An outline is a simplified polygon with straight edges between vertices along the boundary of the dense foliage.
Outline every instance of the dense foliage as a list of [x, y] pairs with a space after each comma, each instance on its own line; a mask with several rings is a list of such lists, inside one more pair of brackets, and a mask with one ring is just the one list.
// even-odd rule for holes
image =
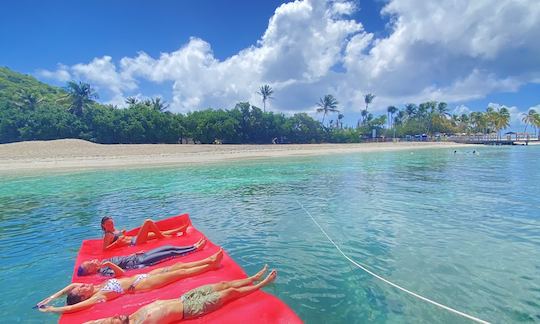
[[[30, 140], [45, 140], [65, 138], [78, 138], [101, 143], [176, 143], [180, 142], [265, 144], [270, 143], [314, 143], [327, 142], [344, 143], [357, 142], [370, 138], [374, 129], [378, 136], [390, 137], [423, 134], [449, 133], [484, 134], [500, 131], [508, 126], [510, 115], [507, 108], [496, 109], [489, 107], [485, 113], [475, 112], [459, 116], [449, 115], [446, 103], [428, 102], [418, 105], [408, 104], [401, 110], [393, 106], [388, 107], [387, 114], [375, 118], [367, 109], [375, 96], [371, 93], [365, 96], [366, 106], [356, 127], [346, 127], [342, 121], [344, 115], [339, 112], [337, 99], [328, 94], [319, 100], [317, 111], [323, 114], [321, 123], [303, 112], [289, 116], [279, 113], [267, 112], [246, 102], [239, 103], [232, 109], [209, 109], [196, 111], [186, 114], [176, 114], [167, 111], [168, 105], [158, 97], [141, 101], [135, 98], [127, 98], [128, 107], [121, 109], [113, 106], [100, 104], [95, 101], [97, 94], [89, 84], [70, 82], [62, 89], [44, 84], [31, 77], [14, 72], [6, 68], [0, 68], [0, 143]], [[540, 115], [532, 110], [522, 118], [526, 124], [536, 128], [540, 127]], [[267, 85], [263, 85], [259, 92], [265, 105], [267, 100], [272, 98], [273, 90]]]

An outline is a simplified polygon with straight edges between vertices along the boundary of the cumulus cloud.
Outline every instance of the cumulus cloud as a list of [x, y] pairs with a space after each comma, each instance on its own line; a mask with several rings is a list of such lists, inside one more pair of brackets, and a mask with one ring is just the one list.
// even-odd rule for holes
[[115, 61], [108, 55], [87, 62], [68, 67], [62, 65], [55, 71], [39, 71], [41, 76], [65, 80], [69, 77], [77, 77], [88, 81], [109, 92], [111, 98], [119, 98], [141, 91], [138, 85], [139, 81], [170, 84], [171, 110], [183, 112], [208, 107], [223, 108], [232, 107], [238, 100], [261, 104], [256, 91], [259, 86], [268, 83], [275, 89], [275, 99], [270, 104], [271, 110], [290, 111], [311, 111], [319, 97], [331, 92], [337, 97], [344, 112], [358, 112], [363, 106], [363, 94], [370, 92], [377, 95], [371, 109], [382, 111], [390, 104], [436, 100], [458, 103], [468, 100], [482, 98], [493, 92], [517, 91], [522, 85], [540, 80], [540, 43], [536, 40], [540, 32], [540, 3], [536, 0], [515, 1], [511, 0], [443, 0], [439, 1], [389, 0], [380, 13], [389, 18], [389, 35], [378, 39], [350, 16], [358, 9], [355, 2], [342, 0], [300, 0], [284, 4], [277, 8], [261, 38], [253, 45], [224, 60], [218, 60], [213, 53], [211, 44], [197, 37], [192, 38], [178, 50], [153, 57], [143, 51], [132, 57], [119, 58]]
[[61, 82], [65, 82], [69, 81], [72, 77], [69, 71], [69, 67], [65, 65], [61, 64], [58, 64], [57, 70], [53, 71], [45, 70], [47, 69], [42, 69], [37, 71], [37, 75], [46, 79], [53, 79]]

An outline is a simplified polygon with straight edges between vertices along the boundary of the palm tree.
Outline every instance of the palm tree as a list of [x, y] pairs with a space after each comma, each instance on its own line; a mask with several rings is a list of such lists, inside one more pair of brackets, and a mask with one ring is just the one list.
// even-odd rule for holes
[[[366, 107], [365, 109], [366, 113], [366, 114], [364, 115], [362, 115], [367, 117], [367, 113], [369, 104], [372, 103], [372, 102], [376, 95], [369, 93], [365, 95], [364, 96], [364, 100]], [[366, 119], [364, 117], [363, 123], [365, 123]]]
[[452, 123], [453, 126], [458, 126], [458, 125], [460, 121], [460, 116], [456, 114], [452, 114], [450, 117], [450, 119]]
[[325, 117], [328, 112], [340, 112], [337, 108], [338, 102], [334, 97], [334, 96], [329, 94], [320, 99], [319, 103], [317, 103], [318, 108], [317, 108], [316, 112], [318, 113], [323, 112], [323, 116], [322, 123], [324, 126], [324, 121]]
[[487, 126], [487, 120], [485, 115], [481, 112], [471, 112], [470, 114], [470, 118], [471, 128], [473, 128], [475, 132], [477, 132], [481, 130], [483, 134], [485, 134], [485, 130]]
[[394, 106], [389, 106], [388, 108], [387, 106], [388, 119], [388, 123], [389, 127], [392, 127], [393, 115], [399, 110]]
[[540, 126], [540, 115], [539, 113], [535, 113], [534, 117], [534, 121], [533, 124], [535, 127], [535, 135], [539, 135], [538, 136], [540, 140], [540, 133], [537, 133], [537, 131]]
[[[496, 111], [495, 126], [497, 131], [499, 131], [508, 127], [509, 126], [510, 118], [510, 114], [507, 108], [506, 107], [502, 107]], [[500, 139], [500, 135], [499, 133], [499, 137]]]
[[467, 134], [468, 133], [470, 132], [469, 125], [470, 118], [468, 117], [470, 116], [465, 113], [463, 113], [459, 118], [460, 124], [460, 128], [464, 130]]
[[412, 118], [416, 115], [417, 111], [417, 107], [415, 104], [409, 103], [410, 104], [406, 104], [405, 109], [405, 113], [407, 117], [408, 118]]
[[447, 103], [443, 102], [439, 102], [437, 106], [437, 111], [438, 115], [445, 117], [448, 117], [450, 114], [448, 110], [448, 106]]
[[17, 102], [15, 102], [16, 105], [22, 108], [22, 107], [27, 108], [31, 110], [34, 110], [37, 106], [39, 104], [43, 101], [43, 98], [39, 98], [36, 94], [31, 92], [27, 90], [24, 90], [20, 93], [19, 93]]
[[393, 120], [392, 123], [394, 126], [397, 125], [401, 125], [406, 117], [406, 113], [402, 110], [399, 110]]
[[416, 112], [417, 116], [418, 116], [421, 118], [427, 117], [428, 113], [430, 109], [429, 103], [420, 103]]
[[357, 124], [357, 127], [360, 127], [361, 123], [363, 126], [366, 122], [366, 118], [367, 120], [368, 114], [369, 114], [367, 110], [362, 110], [361, 113], [362, 120], [361, 121], [359, 120]]
[[338, 116], [337, 120], [338, 122], [338, 126], [339, 128], [343, 128], [343, 124], [342, 120], [344, 117], [345, 116], [341, 113], [339, 113]]
[[486, 126], [489, 130], [489, 133], [496, 130], [497, 126], [496, 123], [497, 125], [498, 114], [494, 107], [490, 106], [486, 108], [485, 118], [486, 122]]
[[[537, 113], [534, 109], [530, 109], [527, 114], [523, 113], [522, 116], [522, 122], [526, 124], [525, 128], [524, 133], [526, 133], [527, 127], [530, 123], [530, 125], [534, 125], [535, 123]], [[536, 134], [536, 131], [535, 132]]]
[[88, 106], [92, 101], [92, 99], [97, 99], [98, 96], [94, 89], [88, 83], [69, 81], [67, 84], [66, 90], [68, 94], [62, 98], [68, 98], [71, 100], [70, 107], [70, 112], [80, 117], [83, 113], [84, 108]]
[[259, 91], [257, 93], [262, 96], [263, 106], [263, 112], [265, 112], [266, 102], [269, 99], [273, 99], [272, 95], [274, 91], [273, 90], [268, 84], [261, 86]]
[[135, 97], [130, 97], [132, 96], [125, 98], [125, 103], [129, 105], [130, 106], [131, 106], [135, 105], [139, 103], [139, 100]]
[[152, 98], [149, 102], [149, 106], [153, 109], [160, 112], [164, 112], [169, 106], [166, 102], [159, 97], [155, 97], [157, 98]]

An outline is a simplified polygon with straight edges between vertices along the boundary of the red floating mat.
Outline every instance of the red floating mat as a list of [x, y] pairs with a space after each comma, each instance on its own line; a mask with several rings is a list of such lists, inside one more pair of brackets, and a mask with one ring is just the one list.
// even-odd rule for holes
[[[82, 323], [86, 321], [123, 314], [127, 315], [131, 314], [143, 306], [157, 300], [178, 298], [187, 291], [203, 285], [238, 279], [247, 278], [246, 273], [225, 253], [219, 270], [212, 270], [196, 276], [178, 281], [164, 287], [143, 293], [127, 294], [113, 300], [97, 304], [86, 310], [68, 314], [63, 314], [60, 318], [59, 323]], [[212, 313], [199, 318], [184, 321], [190, 323], [303, 323], [300, 319], [287, 305], [274, 296], [263, 291], [259, 290], [247, 296], [228, 303]], [[189, 225], [185, 235], [159, 240], [149, 240], [146, 244], [118, 248], [103, 252], [101, 239], [85, 240], [82, 245], [75, 264], [72, 282], [100, 284], [109, 278], [98, 275], [77, 277], [77, 269], [82, 262], [93, 259], [104, 259], [116, 256], [121, 256], [149, 250], [164, 245], [170, 245], [185, 246], [195, 244], [204, 235], [193, 227], [188, 214], [184, 214], [156, 222], [161, 231], [177, 228], [185, 224]], [[127, 271], [130, 276], [141, 273], [146, 273], [156, 268], [168, 266], [178, 262], [192, 262], [206, 258], [216, 253], [220, 248], [207, 239], [205, 246], [200, 250], [181, 257], [174, 258], [151, 267]], [[133, 236], [138, 232], [138, 228], [131, 230], [126, 234]], [[260, 261], [263, 266], [264, 260]]]

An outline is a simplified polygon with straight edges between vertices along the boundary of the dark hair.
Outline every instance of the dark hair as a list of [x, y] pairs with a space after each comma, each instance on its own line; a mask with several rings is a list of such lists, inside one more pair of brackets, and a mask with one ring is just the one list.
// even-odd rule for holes
[[105, 232], [105, 229], [103, 225], [107, 220], [112, 219], [112, 217], [110, 216], [104, 216], [101, 220], [101, 227], [104, 232]]
[[122, 324], [129, 324], [130, 320], [128, 315], [120, 315], [119, 318], [120, 319]]
[[82, 265], [80, 265], [77, 270], [77, 274], [78, 276], [82, 276], [86, 275], [86, 272]]
[[67, 295], [66, 302], [67, 305], [71, 305], [76, 304], [82, 301], [83, 299], [81, 295], [71, 292], [70, 291]]

